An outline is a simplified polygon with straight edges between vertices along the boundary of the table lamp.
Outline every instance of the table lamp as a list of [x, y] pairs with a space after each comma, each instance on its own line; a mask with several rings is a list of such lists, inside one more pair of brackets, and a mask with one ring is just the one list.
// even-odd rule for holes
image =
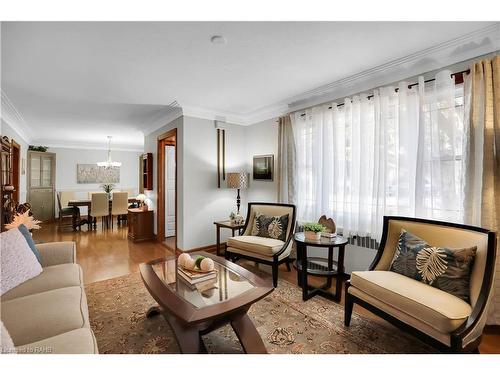
[[145, 194], [141, 193], [142, 194], [137, 195], [136, 199], [139, 201], [139, 207], [142, 207], [144, 210], [144, 202], [146, 199], [147, 198]]
[[237, 207], [237, 213], [241, 212], [240, 211], [240, 205], [241, 201], [240, 196], [240, 189], [246, 189], [248, 186], [248, 174], [244, 172], [236, 172], [232, 173], [228, 173], [227, 176], [227, 187], [230, 188], [237, 189], [237, 201], [236, 199]]

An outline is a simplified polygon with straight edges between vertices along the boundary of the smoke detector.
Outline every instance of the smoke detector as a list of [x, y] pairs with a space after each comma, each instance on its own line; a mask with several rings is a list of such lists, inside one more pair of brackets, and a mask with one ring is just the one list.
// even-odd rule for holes
[[211, 43], [216, 44], [227, 44], [227, 41], [225, 37], [221, 35], [212, 35], [210, 39]]

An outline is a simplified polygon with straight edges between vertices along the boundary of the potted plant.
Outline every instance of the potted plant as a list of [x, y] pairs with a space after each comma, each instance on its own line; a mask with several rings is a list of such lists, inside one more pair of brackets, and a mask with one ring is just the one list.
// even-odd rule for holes
[[321, 239], [321, 232], [325, 230], [326, 228], [322, 225], [318, 223], [310, 222], [304, 224], [303, 229], [304, 227], [304, 234], [306, 239], [309, 240], [317, 241]]
[[115, 187], [114, 184], [102, 184], [101, 187], [108, 195], [109, 198], [111, 198], [111, 192], [114, 188]]

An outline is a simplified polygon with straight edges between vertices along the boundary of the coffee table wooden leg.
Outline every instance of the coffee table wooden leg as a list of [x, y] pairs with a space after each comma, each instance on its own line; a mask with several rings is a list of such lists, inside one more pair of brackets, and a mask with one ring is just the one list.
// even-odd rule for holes
[[235, 317], [231, 321], [231, 325], [237, 336], [242, 346], [245, 353], [252, 354], [268, 354], [261, 337], [248, 315], [245, 313]]
[[146, 313], [146, 317], [149, 318], [150, 318], [157, 315], [162, 313], [162, 311], [161, 307], [157, 305], [157, 306], [150, 307]]
[[180, 349], [181, 353], [192, 354], [201, 354], [206, 353], [206, 349], [203, 343], [199, 330], [197, 326], [187, 327], [179, 323], [177, 319], [168, 315], [160, 306], [156, 305], [157, 306], [150, 307], [146, 313], [146, 317], [150, 318], [157, 315], [162, 314], [172, 330]]
[[168, 322], [170, 326], [173, 331], [180, 349], [181, 353], [186, 354], [201, 354], [206, 353], [206, 349], [204, 345], [199, 331], [197, 326], [187, 327], [179, 323], [177, 319], [166, 314], [164, 314], [165, 318]]

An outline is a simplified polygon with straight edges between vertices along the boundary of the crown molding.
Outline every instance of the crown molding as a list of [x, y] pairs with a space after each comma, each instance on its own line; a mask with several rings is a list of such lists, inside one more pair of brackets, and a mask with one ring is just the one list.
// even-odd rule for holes
[[206, 108], [183, 105], [182, 109], [185, 116], [195, 117], [247, 126], [270, 119], [311, 106], [333, 100], [420, 75], [469, 60], [500, 50], [500, 21], [470, 33], [380, 65], [306, 91], [302, 93], [264, 107], [244, 113], [229, 112]]
[[[451, 40], [433, 46], [343, 78], [303, 92], [275, 103], [248, 112], [240, 113], [188, 105], [179, 105], [176, 101], [170, 104], [142, 124], [141, 129], [144, 135], [148, 135], [160, 128], [182, 116], [201, 118], [220, 122], [246, 126], [274, 118], [295, 111], [369, 90], [457, 64], [466, 62], [483, 55], [500, 52], [500, 21], [491, 25]], [[2, 117], [27, 143], [37, 142], [46, 144], [50, 147], [84, 149], [107, 149], [103, 144], [88, 144], [77, 142], [72, 143], [46, 140], [33, 140], [33, 133], [19, 112], [8, 98], [6, 94], [1, 91]], [[115, 150], [130, 151], [141, 151], [137, 145], [124, 145]]]
[[144, 135], [146, 136], [150, 134], [171, 122], [182, 116], [183, 116], [183, 108], [181, 107], [175, 101], [175, 106], [168, 105], [165, 109], [161, 111], [147, 121], [143, 123], [141, 127]]
[[30, 144], [33, 138], [33, 134], [20, 112], [19, 112], [3, 90], [1, 90], [1, 104], [0, 115], [1, 119], [11, 127], [26, 143]]
[[426, 73], [500, 50], [500, 21], [470, 33], [386, 63], [312, 89], [273, 104], [258, 109], [242, 116], [248, 122], [253, 123], [275, 117], [311, 106], [340, 98], [377, 87]]
[[186, 105], [182, 105], [184, 116], [206, 119], [220, 122], [225, 123], [229, 123], [239, 125], [248, 125], [250, 124], [245, 116], [234, 112], [224, 111], [192, 106]]
[[[92, 150], [99, 150], [108, 151], [108, 143], [92, 142], [70, 142], [62, 140], [38, 139], [32, 140], [32, 144], [45, 146], [51, 148], [77, 149]], [[119, 144], [111, 147], [111, 151], [137, 152], [144, 153], [144, 147], [136, 144], [132, 145], [126, 144]]]

